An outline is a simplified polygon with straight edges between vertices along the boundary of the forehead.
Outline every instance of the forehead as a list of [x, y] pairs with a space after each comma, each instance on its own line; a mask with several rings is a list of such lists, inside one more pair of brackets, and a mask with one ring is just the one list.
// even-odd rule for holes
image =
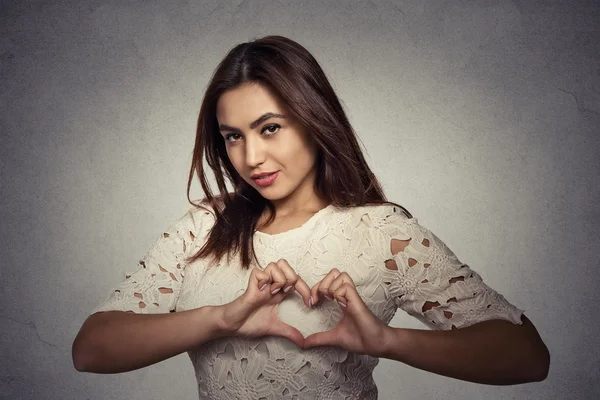
[[217, 103], [216, 111], [218, 122], [241, 127], [242, 123], [251, 122], [259, 116], [267, 112], [275, 112], [284, 114], [286, 109], [282, 101], [274, 92], [264, 85], [256, 83], [244, 83], [238, 87], [228, 90], [221, 95]]

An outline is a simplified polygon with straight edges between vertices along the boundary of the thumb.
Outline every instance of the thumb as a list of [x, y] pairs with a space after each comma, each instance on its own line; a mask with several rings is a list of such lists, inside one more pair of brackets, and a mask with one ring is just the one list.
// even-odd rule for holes
[[288, 339], [294, 343], [300, 348], [304, 348], [304, 337], [301, 332], [297, 329], [291, 326], [280, 321], [276, 321], [271, 328], [269, 334], [282, 337]]
[[318, 346], [333, 346], [337, 345], [337, 336], [333, 329], [328, 331], [315, 333], [310, 335], [304, 339], [304, 349]]

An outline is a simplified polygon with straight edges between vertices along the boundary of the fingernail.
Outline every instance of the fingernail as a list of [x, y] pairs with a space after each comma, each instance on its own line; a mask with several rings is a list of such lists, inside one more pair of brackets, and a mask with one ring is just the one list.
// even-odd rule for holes
[[338, 300], [335, 301], [337, 301], [339, 305], [343, 306], [345, 308], [348, 306], [342, 302]]
[[267, 285], [267, 283], [265, 283], [260, 289], [260, 291], [263, 291]]
[[312, 295], [309, 300], [309, 307], [312, 307], [313, 306], [313, 302]]
[[278, 288], [274, 290], [270, 293], [275, 294], [280, 291], [281, 288]]
[[333, 298], [326, 294], [324, 295], [328, 300], [332, 301], [333, 299]]
[[284, 289], [284, 293], [285, 291], [286, 293], [290, 291], [292, 288], [293, 290], [293, 285], [291, 285]]

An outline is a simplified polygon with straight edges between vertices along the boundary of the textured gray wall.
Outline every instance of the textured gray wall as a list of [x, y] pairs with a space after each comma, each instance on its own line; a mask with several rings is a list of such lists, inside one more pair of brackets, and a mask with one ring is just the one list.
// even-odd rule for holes
[[[491, 285], [529, 315], [553, 354], [550, 375], [545, 382], [508, 387], [476, 385], [423, 372], [394, 361], [383, 360], [375, 372], [381, 399], [585, 399], [600, 398], [598, 334], [600, 315], [597, 311], [600, 175], [600, 7], [598, 2], [494, 1], [283, 1], [49, 1], [0, 1], [1, 217], [0, 324], [0, 399], [191, 399], [197, 396], [193, 371], [186, 354], [141, 370], [119, 375], [78, 374], [71, 365], [71, 342], [89, 312], [132, 269], [160, 232], [186, 210], [185, 187], [193, 143], [195, 119], [203, 91], [216, 64], [234, 44], [270, 33], [292, 37], [312, 51], [327, 72], [365, 146], [369, 160], [391, 199], [403, 204]], [[394, 326], [423, 327], [403, 314], [393, 320]]]

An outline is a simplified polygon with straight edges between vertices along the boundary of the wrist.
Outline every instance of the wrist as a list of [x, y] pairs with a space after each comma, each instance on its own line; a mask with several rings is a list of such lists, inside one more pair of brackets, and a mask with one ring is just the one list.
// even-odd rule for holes
[[402, 355], [409, 346], [408, 341], [408, 334], [409, 330], [402, 328], [396, 328], [388, 326], [384, 331], [382, 336], [383, 349], [380, 357], [389, 359], [398, 360], [402, 358]]
[[204, 306], [197, 309], [198, 313], [197, 312], [196, 326], [208, 325], [211, 331], [211, 335], [215, 338], [219, 338], [225, 336], [227, 336], [229, 332], [225, 323], [224, 320], [223, 306]]
[[232, 326], [227, 317], [227, 309], [226, 305], [220, 305], [218, 306], [213, 306], [214, 310], [215, 316], [217, 322], [216, 327], [217, 325], [217, 335], [222, 336], [232, 336], [235, 331]]
[[239, 307], [239, 302], [233, 302], [217, 306], [212, 306], [215, 320], [216, 322], [216, 334], [220, 336], [236, 336], [238, 331], [243, 324], [245, 320], [240, 320], [239, 313], [236, 307]]

